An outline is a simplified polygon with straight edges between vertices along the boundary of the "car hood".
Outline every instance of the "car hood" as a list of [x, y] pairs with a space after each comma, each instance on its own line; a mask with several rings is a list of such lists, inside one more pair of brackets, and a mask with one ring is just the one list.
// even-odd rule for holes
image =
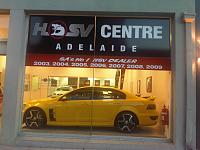
[[59, 97], [54, 98], [56, 97], [47, 97], [49, 98], [38, 99], [27, 101], [29, 102], [24, 102], [24, 104], [30, 104], [43, 103], [48, 103], [57, 101], [59, 98]]

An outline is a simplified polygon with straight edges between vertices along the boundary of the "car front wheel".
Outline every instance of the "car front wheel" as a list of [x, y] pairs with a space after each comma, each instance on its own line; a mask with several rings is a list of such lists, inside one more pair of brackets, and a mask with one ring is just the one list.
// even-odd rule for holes
[[31, 128], [33, 129], [40, 128], [44, 128], [42, 127], [46, 126], [47, 122], [46, 116], [43, 110], [40, 109], [36, 107], [37, 108], [31, 108], [26, 111], [24, 115], [24, 121], [26, 125], [27, 128]]
[[115, 122], [115, 126], [119, 131], [124, 132], [130, 133], [134, 131], [134, 130], [137, 126], [138, 124], [137, 117], [133, 114], [130, 112], [124, 112], [120, 113], [117, 117]]

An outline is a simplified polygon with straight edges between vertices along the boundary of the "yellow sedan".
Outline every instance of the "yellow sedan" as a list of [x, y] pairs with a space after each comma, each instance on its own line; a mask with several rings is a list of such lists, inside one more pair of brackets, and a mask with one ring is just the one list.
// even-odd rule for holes
[[25, 104], [24, 105], [23, 116], [23, 120], [27, 128], [41, 128], [47, 125], [56, 126], [89, 126], [112, 127], [116, 127], [119, 131], [126, 132], [131, 132], [139, 126], [148, 126], [155, 125], [158, 120], [158, 114], [156, 110], [156, 105], [153, 97], [141, 98], [143, 97], [138, 97], [125, 91], [114, 88], [106, 87], [86, 87], [77, 89], [59, 97], [49, 98], [31, 101]]

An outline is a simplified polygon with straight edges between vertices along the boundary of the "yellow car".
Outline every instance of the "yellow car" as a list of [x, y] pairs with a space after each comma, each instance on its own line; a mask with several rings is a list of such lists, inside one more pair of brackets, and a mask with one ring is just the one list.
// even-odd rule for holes
[[42, 99], [28, 102], [29, 103], [24, 104], [23, 116], [23, 120], [27, 128], [41, 128], [47, 125], [56, 126], [89, 126], [112, 127], [116, 127], [119, 131], [126, 132], [132, 132], [136, 127], [141, 126], [148, 126], [155, 125], [158, 120], [158, 114], [156, 110], [156, 105], [154, 101], [155, 98], [153, 97], [144, 98], [138, 97], [125, 91], [114, 88], [106, 87], [86, 87], [77, 89], [59, 97]]

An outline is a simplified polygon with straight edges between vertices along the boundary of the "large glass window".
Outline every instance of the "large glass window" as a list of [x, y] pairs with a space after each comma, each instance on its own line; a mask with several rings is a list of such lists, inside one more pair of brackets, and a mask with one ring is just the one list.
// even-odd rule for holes
[[2, 114], [3, 100], [4, 83], [5, 75], [5, 70], [6, 60], [6, 56], [0, 56], [0, 116]]
[[169, 19], [150, 19], [118, 17], [74, 16], [30, 16], [29, 36], [27, 50], [24, 89], [23, 130], [33, 132], [56, 132], [68, 134], [78, 134], [109, 135], [118, 136], [122, 135], [129, 136], [169, 138], [170, 123], [169, 112], [171, 105], [171, 71], [170, 41], [169, 37], [170, 33]]
[[[0, 13], [0, 116], [2, 115], [3, 107], [3, 103], [4, 87], [5, 72], [6, 62], [6, 55], [5, 57], [7, 46], [8, 35], [9, 23], [9, 15], [1, 15]], [[1, 121], [1, 117], [0, 118], [0, 123]], [[1, 126], [1, 122], [0, 124]]]
[[[34, 82], [33, 77], [37, 76], [40, 84], [37, 90], [32, 85], [28, 91], [24, 91], [24, 100], [25, 104], [34, 101], [30, 106], [34, 106], [39, 104], [40, 102], [43, 109], [48, 109], [44, 111], [49, 115], [51, 109], [55, 110], [54, 114], [58, 120], [62, 120], [57, 113], [66, 114], [65, 109], [67, 109], [69, 114], [77, 113], [76, 116], [72, 115], [65, 115], [72, 119], [74, 117], [78, 120], [88, 114], [88, 117], [92, 117], [88, 124], [79, 122], [80, 124], [76, 122], [74, 125], [79, 125], [78, 129], [71, 127], [73, 126], [73, 122], [60, 123], [54, 122], [44, 128], [39, 130], [41, 132], [46, 132], [46, 130], [53, 130], [60, 133], [64, 130], [64, 133], [75, 133], [75, 134], [92, 132], [92, 134], [103, 135], [120, 135], [124, 133], [116, 130], [113, 124], [113, 119], [116, 119], [119, 112], [130, 110], [138, 112], [141, 112], [137, 119], [141, 125], [136, 128], [132, 134], [128, 134], [127, 136], [138, 136], [165, 137], [169, 136], [169, 126], [163, 125], [161, 116], [164, 105], [168, 109], [170, 108], [171, 88], [170, 82], [171, 80], [171, 71], [134, 70], [127, 69], [125, 71], [122, 88], [115, 88], [116, 75], [117, 69], [96, 69], [94, 70], [96, 77], [91, 77], [92, 68], [81, 68], [85, 73], [73, 78], [74, 79], [83, 79], [87, 75], [91, 82], [90, 88], [87, 86], [76, 89], [69, 85], [62, 86], [58, 85], [56, 89], [48, 93], [48, 81], [44, 82], [43, 80], [54, 72], [54, 76], [63, 76], [64, 74], [59, 74], [58, 71], [68, 72], [69, 77], [71, 75], [69, 70], [80, 70], [80, 68], [38, 67], [26, 67], [26, 72]], [[105, 86], [103, 82], [109, 79], [113, 86]], [[38, 129], [29, 129], [24, 123], [24, 130], [33, 132]], [[102, 80], [98, 86], [94, 85], [97, 78]], [[87, 112], [76, 113], [80, 110], [84, 110]], [[118, 84], [121, 85], [122, 80], [119, 80]], [[58, 107], [62, 107], [60, 105], [64, 107], [57, 111]], [[94, 127], [90, 130], [91, 125]], [[120, 72], [120, 79], [121, 79], [121, 70]], [[61, 103], [61, 101], [65, 101], [65, 103]], [[121, 128], [123, 128], [122, 124], [120, 124]], [[119, 120], [123, 122], [122, 118]], [[76, 86], [78, 87], [78, 81]], [[68, 103], [71, 106], [67, 106]], [[90, 127], [86, 128], [86, 126]]]

